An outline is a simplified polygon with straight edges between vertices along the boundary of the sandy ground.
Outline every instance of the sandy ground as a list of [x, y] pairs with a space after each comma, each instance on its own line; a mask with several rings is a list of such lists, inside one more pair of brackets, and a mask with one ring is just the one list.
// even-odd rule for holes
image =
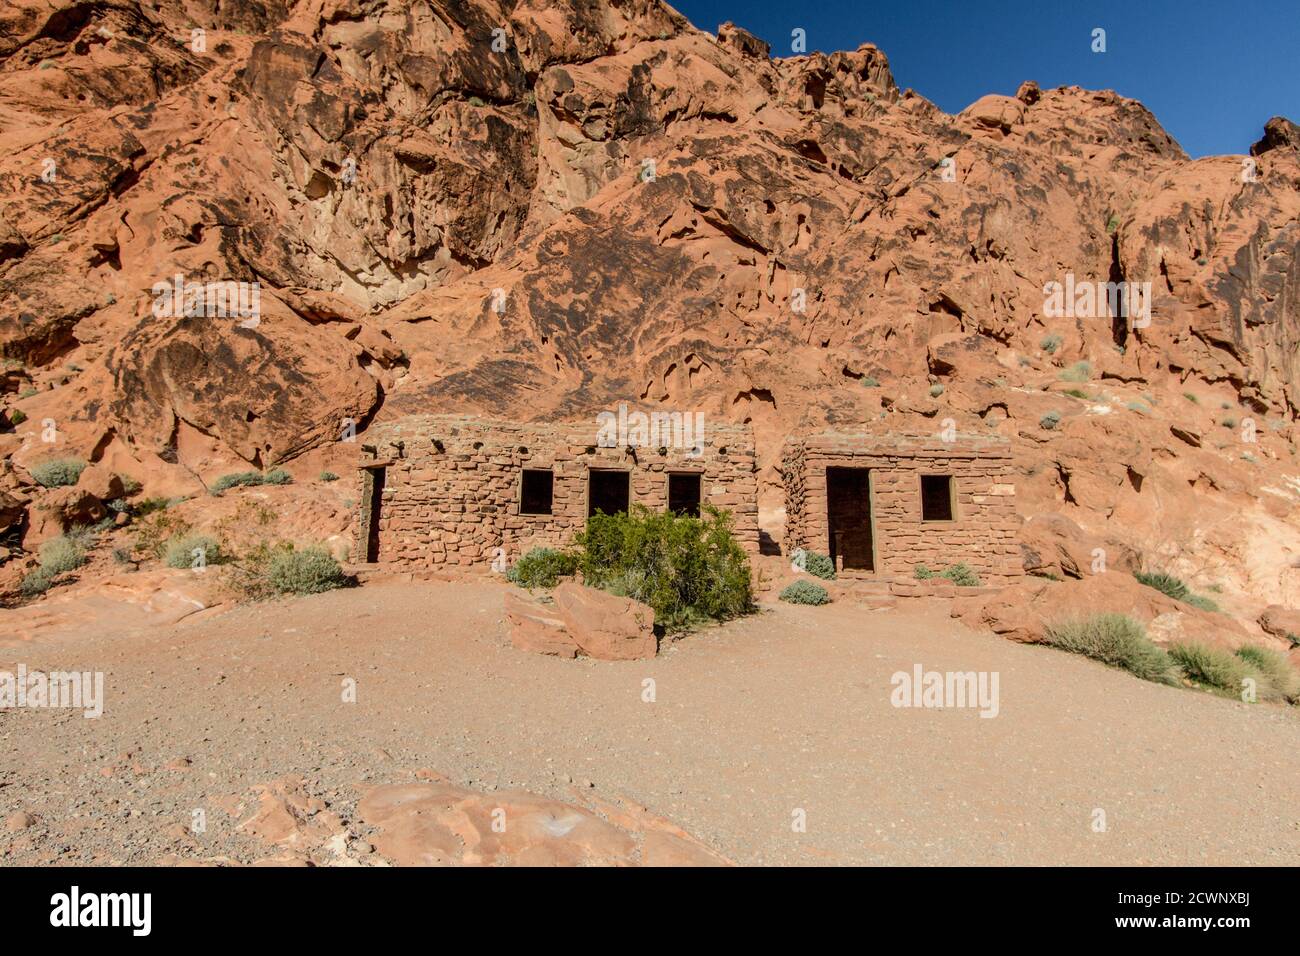
[[[65, 710], [0, 710], [0, 813], [28, 812], [36, 824], [0, 835], [5, 863], [148, 863], [167, 855], [266, 859], [267, 846], [234, 829], [239, 815], [220, 811], [257, 784], [297, 774], [345, 816], [365, 790], [429, 768], [479, 790], [517, 787], [564, 800], [576, 789], [633, 799], [679, 825], [728, 858], [747, 864], [1300, 864], [1300, 712], [1277, 705], [1253, 705], [1145, 683], [1089, 661], [964, 630], [938, 601], [876, 611], [846, 603], [815, 609], [777, 605], [754, 617], [665, 644], [656, 660], [640, 662], [564, 661], [525, 654], [508, 645], [499, 584], [377, 583], [358, 589], [235, 609], [170, 626], [105, 633], [92, 628], [0, 646], [0, 666], [105, 670], [106, 713], [95, 721]], [[990, 720], [973, 710], [898, 709], [890, 705], [890, 675], [918, 663], [928, 670], [998, 671], [1001, 712]], [[179, 839], [195, 808], [209, 808], [208, 830], [194, 839]], [[357, 702], [343, 702], [342, 684], [356, 679]], [[1106, 832], [1094, 832], [1097, 809], [1105, 812]], [[654, 680], [654, 702], [643, 701], [646, 678]]]

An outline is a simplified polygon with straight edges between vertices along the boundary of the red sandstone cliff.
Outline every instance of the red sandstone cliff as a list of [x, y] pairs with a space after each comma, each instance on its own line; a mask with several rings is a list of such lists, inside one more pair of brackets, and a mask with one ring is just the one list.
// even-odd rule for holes
[[[818, 423], [878, 422], [881, 429], [956, 426], [1010, 437], [1017, 455], [1027, 566], [1069, 576], [1097, 543], [1221, 586], [1248, 601], [1300, 604], [1295, 418], [1300, 404], [1300, 131], [1275, 118], [1250, 155], [1190, 160], [1142, 105], [1109, 92], [1022, 87], [1017, 97], [986, 96], [953, 117], [895, 83], [879, 49], [771, 60], [763, 43], [728, 25], [713, 37], [659, 2], [283, 0], [11, 0], [0, 17], [0, 311], [5, 423], [0, 501], [15, 559], [86, 503], [34, 486], [27, 468], [52, 454], [75, 454], [143, 481], [147, 493], [195, 493], [222, 472], [283, 463], [300, 479], [278, 507], [306, 530], [345, 534], [346, 491], [309, 485], [323, 466], [346, 476], [357, 445], [336, 441], [347, 419], [359, 426], [416, 411], [468, 411], [515, 418], [582, 417], [626, 402], [753, 423], [761, 446], [763, 520], [780, 538], [779, 447], [786, 434]], [[157, 315], [154, 286], [180, 273], [189, 280], [259, 283], [260, 321]], [[1048, 315], [1044, 286], [1065, 281], [1151, 283], [1150, 322]]]

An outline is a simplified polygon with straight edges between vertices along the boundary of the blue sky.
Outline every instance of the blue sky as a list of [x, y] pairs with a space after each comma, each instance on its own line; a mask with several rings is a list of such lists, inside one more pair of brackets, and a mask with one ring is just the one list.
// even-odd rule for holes
[[[1300, 123], [1300, 0], [1039, 0], [1034, 2], [1003, 0], [858, 0], [812, 0], [802, 3], [773, 0], [667, 0], [699, 28], [712, 31], [728, 19], [772, 44], [774, 56], [791, 56], [791, 31], [798, 26], [806, 30], [808, 51], [851, 49], [872, 41], [887, 54], [898, 86], [913, 88], [948, 112], [957, 112], [985, 93], [1014, 94], [1022, 80], [1035, 79], [1044, 88], [1066, 85], [1113, 90], [1141, 101], [1192, 157], [1247, 152], [1270, 116], [1281, 115]], [[1091, 52], [1093, 28], [1106, 29], [1106, 53]]]

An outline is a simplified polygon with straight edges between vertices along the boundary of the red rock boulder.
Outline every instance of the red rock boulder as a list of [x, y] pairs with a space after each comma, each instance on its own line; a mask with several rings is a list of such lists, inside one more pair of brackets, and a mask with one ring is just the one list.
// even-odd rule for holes
[[510, 638], [512, 645], [521, 650], [571, 659], [577, 656], [579, 648], [567, 631], [555, 608], [530, 599], [515, 591], [509, 591], [505, 597], [505, 609], [510, 628]]
[[657, 644], [653, 629], [655, 616], [652, 608], [628, 598], [621, 597], [571, 582], [564, 582], [554, 592], [555, 604], [565, 628], [582, 653], [601, 660], [629, 660], [655, 657]]

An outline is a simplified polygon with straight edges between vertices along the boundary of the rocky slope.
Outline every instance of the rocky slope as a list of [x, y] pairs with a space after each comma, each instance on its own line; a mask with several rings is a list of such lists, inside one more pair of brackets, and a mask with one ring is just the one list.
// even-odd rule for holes
[[[337, 534], [349, 501], [311, 482], [323, 467], [348, 477], [358, 443], [338, 440], [348, 428], [411, 412], [466, 410], [519, 418], [580, 417], [625, 402], [754, 423], [763, 467], [763, 523], [780, 540], [779, 446], [786, 433], [820, 423], [878, 421], [881, 429], [956, 427], [1008, 436], [1018, 453], [1027, 570], [1079, 576], [1097, 546], [1118, 566], [1162, 566], [1220, 591], [1244, 618], [1266, 603], [1300, 604], [1295, 419], [1300, 402], [1300, 129], [1274, 118], [1248, 155], [1191, 160], [1142, 105], [1112, 93], [1024, 84], [1016, 97], [986, 96], [955, 116], [894, 84], [885, 54], [875, 48], [772, 60], [765, 44], [730, 24], [709, 35], [655, 0], [592, 3], [375, 0], [13, 0], [0, 15], [0, 129], [9, 147], [0, 163], [0, 334], [5, 359], [0, 510], [14, 555], [0, 570], [10, 587], [40, 540], [95, 513], [85, 494], [39, 488], [28, 469], [53, 455], [75, 455], [143, 483], [142, 495], [194, 494], [193, 517], [203, 523], [205, 485], [226, 472], [285, 464], [305, 502], [302, 538]], [[259, 283], [259, 321], [164, 314], [155, 284], [184, 281]], [[1073, 281], [1151, 283], [1147, 314], [1054, 315], [1046, 288]]]

